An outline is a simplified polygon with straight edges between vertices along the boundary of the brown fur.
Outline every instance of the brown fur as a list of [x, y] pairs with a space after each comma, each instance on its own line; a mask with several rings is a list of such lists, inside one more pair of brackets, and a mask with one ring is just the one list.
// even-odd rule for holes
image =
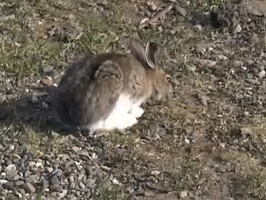
[[[117, 53], [108, 53], [92, 55], [88, 55], [81, 59], [71, 64], [67, 69], [58, 86], [57, 112], [60, 119], [66, 124], [78, 127], [83, 126], [87, 126], [98, 121], [99, 120], [107, 117], [112, 110], [120, 94], [125, 93], [129, 94], [133, 100], [145, 100], [149, 99], [155, 90], [159, 93], [160, 98], [165, 96], [172, 91], [171, 83], [167, 82], [166, 77], [170, 77], [161, 69], [156, 67], [154, 68], [149, 67], [140, 54], [144, 47], [138, 46], [129, 46], [131, 53], [127, 54]], [[154, 59], [152, 57], [156, 50], [157, 49], [152, 49], [149, 53], [152, 63]], [[138, 45], [141, 43], [133, 43], [133, 45]]]

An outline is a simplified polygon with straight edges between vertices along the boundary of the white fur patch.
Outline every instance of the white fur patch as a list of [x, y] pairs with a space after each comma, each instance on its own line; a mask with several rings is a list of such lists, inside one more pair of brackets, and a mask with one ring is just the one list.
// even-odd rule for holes
[[95, 131], [99, 129], [109, 130], [116, 129], [125, 129], [130, 127], [137, 123], [137, 118], [139, 118], [144, 112], [144, 110], [140, 107], [139, 107], [142, 102], [142, 101], [137, 102], [137, 103], [133, 102], [129, 95], [125, 94], [122, 94], [118, 99], [114, 108], [107, 118], [105, 120], [101, 120], [94, 124], [90, 126], [90, 131]]
[[135, 116], [137, 118], [141, 117], [144, 112], [144, 110], [140, 107], [138, 105], [134, 105], [129, 112]]

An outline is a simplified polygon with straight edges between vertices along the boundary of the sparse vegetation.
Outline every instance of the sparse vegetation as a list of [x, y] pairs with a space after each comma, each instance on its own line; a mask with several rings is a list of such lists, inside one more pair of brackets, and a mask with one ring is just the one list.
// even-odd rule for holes
[[[1, 34], [0, 71], [0, 197], [4, 199], [98, 199], [102, 200], [131, 199], [217, 199], [266, 199], [265, 143], [266, 139], [265, 126], [265, 49], [265, 25], [259, 11], [264, 8], [256, 1], [248, 1], [254, 10], [242, 13], [245, 9], [241, 2], [217, 0], [188, 1], [179, 1], [164, 15], [142, 27], [140, 23], [144, 18], [151, 19], [170, 4], [163, 1], [87, 1], [79, 0], [75, 1], [25, 0], [18, 1], [8, 0], [0, 3], [0, 30]], [[125, 50], [128, 38], [133, 35], [139, 37], [143, 42], [156, 41], [160, 47], [158, 55], [159, 64], [171, 72], [175, 85], [174, 97], [171, 101], [162, 103], [150, 102], [145, 106], [145, 113], [137, 125], [123, 132], [114, 132], [101, 136], [84, 136], [73, 133], [65, 135], [59, 127], [54, 127], [53, 101], [50, 95], [40, 90], [52, 85], [49, 81], [57, 82], [68, 63], [78, 56], [87, 52], [97, 53], [115, 50], [120, 51]], [[210, 21], [202, 12], [209, 12], [212, 5], [224, 5], [222, 10], [217, 9], [217, 21]], [[237, 11], [239, 18], [233, 16]], [[213, 28], [213, 22], [219, 27]]]

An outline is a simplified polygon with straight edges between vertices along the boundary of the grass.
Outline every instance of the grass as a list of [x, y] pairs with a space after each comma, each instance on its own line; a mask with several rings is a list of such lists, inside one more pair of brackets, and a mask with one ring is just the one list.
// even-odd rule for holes
[[[195, 33], [192, 28], [183, 28], [182, 21], [167, 25], [175, 27], [174, 35], [168, 29], [163, 23], [163, 33], [155, 29], [139, 29], [134, 23], [135, 19], [129, 20], [133, 15], [128, 11], [133, 9], [130, 2], [115, 0], [108, 7], [115, 12], [113, 17], [104, 17], [88, 13], [88, 8], [85, 1], [83, 6], [79, 6], [81, 2], [67, 2], [60, 1], [56, 2], [40, 0], [32, 1], [27, 0], [16, 2], [9, 0], [3, 9], [6, 15], [10, 15], [5, 22], [6, 33], [1, 37], [0, 60], [0, 69], [14, 73], [19, 80], [33, 76], [42, 77], [42, 67], [50, 65], [57, 71], [63, 70], [74, 56], [88, 52], [98, 53], [124, 49], [128, 38], [133, 35], [137, 35], [145, 42], [152, 40], [157, 42], [161, 47], [158, 57], [159, 61], [171, 71], [174, 77], [180, 77], [181, 86], [177, 89], [183, 92], [178, 98], [166, 104], [145, 107], [145, 115], [138, 124], [123, 134], [111, 133], [104, 140], [107, 149], [111, 152], [112, 170], [122, 180], [125, 176], [132, 178], [136, 173], [140, 174], [150, 170], [158, 171], [169, 176], [171, 180], [177, 180], [173, 184], [174, 194], [191, 186], [185, 179], [189, 176], [193, 177], [206, 166], [210, 167], [206, 161], [212, 162], [212, 156], [204, 152], [205, 145], [209, 145], [203, 136], [210, 125], [210, 117], [215, 118], [218, 108], [203, 106], [196, 102], [193, 96], [196, 90], [205, 91], [213, 82], [202, 75], [192, 76], [189, 69], [193, 64], [194, 53], [190, 50], [202, 40], [208, 41], [210, 33]], [[14, 136], [22, 143], [24, 148], [31, 152], [36, 158], [50, 152], [57, 154], [66, 150], [67, 137], [49, 133], [38, 128], [39, 124], [34, 127], [24, 124], [18, 117], [14, 117], [9, 124], [9, 128], [5, 132], [11, 140]], [[235, 189], [235, 193], [247, 194], [249, 191], [262, 198], [266, 196], [266, 173], [261, 164], [261, 158], [256, 158], [245, 152], [232, 151], [223, 153], [222, 157], [234, 165], [237, 170], [237, 175], [242, 178], [248, 190], [240, 188]], [[71, 23], [67, 21], [69, 30], [75, 29], [70, 41], [62, 41], [46, 35], [52, 25], [61, 26], [71, 9], [75, 19]], [[264, 123], [265, 119], [261, 116], [256, 116], [252, 124], [247, 124], [252, 134], [252, 141], [261, 142], [265, 137], [266, 127]], [[103, 184], [100, 188], [99, 200], [109, 200], [124, 199], [125, 188], [117, 187], [106, 188]], [[160, 141], [147, 138], [148, 134], [156, 134], [149, 131], [151, 122], [167, 129]], [[222, 0], [205, 0], [200, 3], [196, 2], [198, 10], [209, 10], [211, 6], [226, 2]], [[188, 145], [185, 140], [193, 132], [196, 136], [195, 143]], [[215, 144], [211, 143], [209, 149], [216, 149]], [[217, 98], [222, 98], [220, 94], [214, 94]], [[201, 155], [203, 159], [198, 159]]]
[[222, 158], [231, 163], [235, 166], [237, 173], [239, 176], [236, 181], [235, 184], [235, 192], [234, 190], [235, 195], [244, 197], [251, 194], [263, 199], [265, 197], [266, 185], [266, 171], [265, 167], [262, 166], [261, 160], [248, 155], [247, 154], [242, 152], [235, 151], [233, 152], [229, 152], [222, 154]]

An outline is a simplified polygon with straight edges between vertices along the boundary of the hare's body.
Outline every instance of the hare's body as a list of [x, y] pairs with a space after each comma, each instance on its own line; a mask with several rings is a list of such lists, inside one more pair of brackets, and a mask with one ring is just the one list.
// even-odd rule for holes
[[[99, 130], [125, 129], [137, 123], [137, 120], [145, 111], [139, 106], [152, 95], [156, 85], [154, 74], [154, 70], [143, 67], [142, 60], [132, 53], [125, 54], [119, 53], [106, 53], [104, 54], [89, 55], [78, 61], [73, 63], [66, 71], [60, 82], [58, 89], [57, 111], [61, 121], [70, 126], [89, 130], [93, 132]], [[158, 70], [157, 74], [164, 74], [163, 70]]]

